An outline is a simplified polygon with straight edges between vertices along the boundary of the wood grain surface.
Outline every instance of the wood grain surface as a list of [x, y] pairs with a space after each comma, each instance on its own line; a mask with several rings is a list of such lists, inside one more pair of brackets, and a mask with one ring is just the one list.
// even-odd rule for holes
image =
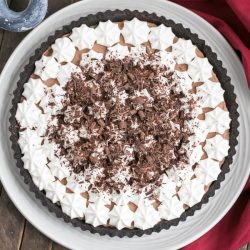
[[[19, 249], [24, 250], [52, 250], [65, 250], [65, 248], [52, 241], [42, 234], [36, 229], [27, 221], [25, 219], [15, 207], [11, 201], [0, 183], [0, 250], [15, 250]], [[1, 72], [6, 62], [13, 51], [24, 37], [28, 34], [28, 32], [20, 33], [12, 33], [4, 30], [0, 30], [0, 72]], [[47, 17], [55, 12], [68, 5], [78, 1], [79, 0], [49, 0], [49, 5], [48, 10]], [[11, 9], [18, 11], [22, 10], [26, 7], [28, 0], [11, 0], [7, 2], [9, 2]], [[247, 245], [243, 247], [242, 246], [241, 250], [250, 250], [250, 245]]]

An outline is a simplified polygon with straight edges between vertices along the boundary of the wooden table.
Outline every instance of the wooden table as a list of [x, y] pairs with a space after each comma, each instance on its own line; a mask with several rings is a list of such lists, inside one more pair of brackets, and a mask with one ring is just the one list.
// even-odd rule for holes
[[[0, 183], [0, 250], [14, 250], [18, 249], [27, 250], [47, 250], [45, 249], [61, 250], [65, 249], [65, 248], [52, 241], [42, 234], [36, 229], [27, 221], [25, 219], [15, 207], [11, 201]], [[0, 30], [0, 72], [1, 72], [6, 62], [13, 51], [20, 42], [29, 32], [19, 33], [13, 33], [6, 31]], [[47, 16], [52, 14], [58, 10], [68, 5], [78, 1], [79, 0], [49, 0], [49, 6]], [[13, 10], [19, 11], [25, 8], [27, 1], [25, 0], [10, 0], [10, 5]], [[250, 245], [242, 247], [242, 249], [246, 250], [250, 250]]]

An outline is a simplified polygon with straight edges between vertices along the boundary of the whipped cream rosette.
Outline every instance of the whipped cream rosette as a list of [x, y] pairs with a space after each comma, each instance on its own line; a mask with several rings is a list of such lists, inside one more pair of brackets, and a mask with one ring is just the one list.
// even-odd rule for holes
[[[12, 141], [15, 149], [19, 149], [18, 165], [32, 188], [49, 208], [59, 216], [85, 230], [102, 234], [129, 236], [147, 234], [170, 226], [191, 214], [202, 205], [218, 186], [229, 166], [236, 142], [235, 137], [237, 133], [237, 114], [234, 95], [228, 78], [212, 50], [203, 44], [196, 35], [169, 20], [145, 13], [126, 11], [109, 11], [102, 14], [84, 18], [67, 27], [68, 32], [54, 38], [53, 44], [44, 44], [30, 63], [35, 66], [34, 71], [25, 71], [25, 77], [20, 80], [18, 87], [23, 86], [23, 90], [15, 93], [15, 107], [12, 111]], [[124, 20], [124, 13], [128, 13], [128, 20]]]

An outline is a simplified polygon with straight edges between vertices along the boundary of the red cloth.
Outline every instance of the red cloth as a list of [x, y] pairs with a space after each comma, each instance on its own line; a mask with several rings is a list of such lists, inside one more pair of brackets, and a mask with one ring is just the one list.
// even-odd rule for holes
[[[248, 86], [250, 87], [250, 12], [250, 0], [176, 0], [172, 1], [191, 9], [206, 20], [222, 33], [232, 46], [235, 49], [241, 53], [242, 62], [244, 67], [248, 82]], [[237, 250], [242, 246], [250, 242], [250, 180], [249, 178], [247, 185], [235, 204], [223, 219], [218, 224], [202, 237], [189, 245], [183, 248], [183, 250], [214, 250], [218, 249], [223, 250]]]
[[241, 247], [250, 242], [250, 178], [247, 184], [244, 189], [244, 190], [234, 205], [221, 221], [207, 233], [189, 245], [183, 248], [183, 250], [237, 250]]
[[187, 8], [192, 10], [199, 15], [205, 19], [224, 35], [225, 38], [227, 39], [234, 49], [238, 50], [241, 53], [242, 61], [247, 79], [249, 88], [250, 88], [250, 23], [250, 0], [172, 0], [175, 2]]

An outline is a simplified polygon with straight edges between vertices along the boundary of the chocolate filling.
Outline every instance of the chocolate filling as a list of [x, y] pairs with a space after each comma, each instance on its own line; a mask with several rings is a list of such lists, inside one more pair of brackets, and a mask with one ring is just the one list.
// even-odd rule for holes
[[184, 145], [188, 143], [189, 138], [192, 134], [186, 122], [192, 119], [191, 112], [195, 105], [195, 101], [185, 96], [183, 92], [178, 91], [174, 80], [173, 73], [165, 66], [156, 65], [152, 63], [145, 65], [146, 61], [153, 61], [157, 59], [154, 54], [148, 54], [146, 59], [136, 64], [130, 56], [122, 60], [103, 60], [96, 65], [100, 68], [104, 65], [103, 69], [96, 72], [90, 64], [81, 68], [82, 73], [73, 73], [65, 88], [66, 92], [63, 108], [59, 114], [54, 117], [58, 120], [57, 126], [49, 125], [47, 132], [49, 139], [59, 145], [58, 155], [66, 157], [74, 173], [85, 176], [86, 182], [92, 178], [93, 171], [98, 173], [90, 188], [92, 192], [103, 190], [109, 192], [119, 192], [126, 186], [130, 186], [138, 193], [142, 188], [148, 187], [147, 192], [152, 193], [154, 186], [161, 186], [161, 175], [168, 169], [172, 167], [184, 167], [188, 162], [188, 152]]

